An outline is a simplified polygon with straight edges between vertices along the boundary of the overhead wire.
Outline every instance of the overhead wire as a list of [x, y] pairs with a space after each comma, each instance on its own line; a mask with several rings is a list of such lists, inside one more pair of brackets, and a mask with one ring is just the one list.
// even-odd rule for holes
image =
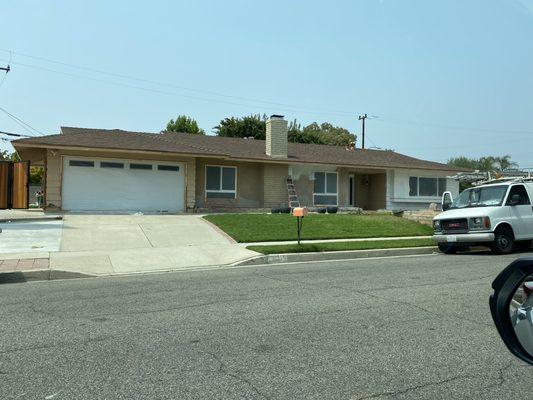
[[[9, 71], [4, 71], [4, 74], [0, 82], [0, 86], [1, 88], [4, 83], [4, 81], [5, 81]], [[8, 63], [8, 68], [10, 65], [12, 60], [12, 56], [13, 54], [10, 50], [10, 55]]]
[[[305, 107], [266, 100], [232, 95], [206, 90], [187, 87], [179, 85], [131, 76], [78, 65], [55, 60], [48, 58], [40, 57], [24, 53], [14, 52], [13, 53], [23, 57], [55, 64], [99, 74], [146, 83], [153, 85], [168, 87], [208, 95], [227, 98], [237, 100], [254, 103], [259, 103], [284, 107], [288, 109], [301, 110], [307, 110], [303, 112], [329, 114], [338, 114], [348, 116], [352, 116], [356, 114], [355, 112], [343, 111], [313, 107]], [[37, 66], [19, 62], [16, 64], [32, 68], [44, 68]], [[46, 68], [50, 72], [70, 74], [63, 71], [57, 71]], [[0, 48], [1, 51], [7, 52], [11, 50]], [[77, 75], [79, 77], [87, 79], [89, 77]], [[111, 83], [109, 80], [105, 82]], [[245, 105], [243, 104], [235, 104], [238, 105]]]
[[4, 113], [25, 130], [33, 135], [36, 133], [40, 136], [45, 135], [44, 133], [34, 128], [30, 125], [23, 121], [23, 120], [12, 114], [8, 111], [2, 107], [0, 107], [0, 111], [4, 112]]

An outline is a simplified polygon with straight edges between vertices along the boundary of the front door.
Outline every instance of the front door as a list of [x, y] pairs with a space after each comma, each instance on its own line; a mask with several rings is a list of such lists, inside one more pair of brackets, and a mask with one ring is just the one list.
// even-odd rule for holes
[[353, 175], [349, 175], [349, 206], [354, 207], [355, 205], [355, 176]]

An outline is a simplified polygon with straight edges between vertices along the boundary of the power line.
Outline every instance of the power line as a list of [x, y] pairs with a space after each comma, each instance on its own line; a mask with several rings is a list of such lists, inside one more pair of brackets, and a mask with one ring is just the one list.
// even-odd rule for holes
[[14, 115], [9, 112], [5, 109], [1, 107], [0, 106], [0, 111], [4, 112], [7, 115], [15, 122], [24, 129], [28, 132], [33, 134], [35, 132], [40, 135], [45, 135], [45, 134], [38, 130], [34, 128], [33, 127]]
[[[44, 71], [69, 76], [75, 78], [84, 79], [116, 86], [131, 88], [139, 90], [161, 94], [205, 101], [215, 103], [221, 103], [240, 106], [257, 110], [256, 109], [261, 106], [250, 104], [240, 103], [223, 100], [184, 94], [151, 88], [113, 81], [71, 73], [33, 65], [17, 62], [12, 63], [21, 66]], [[344, 116], [344, 114], [333, 112], [327, 112], [307, 111], [303, 109], [291, 109], [284, 107], [277, 107], [276, 109], [285, 111], [312, 114], [327, 114]]]
[[11, 69], [10, 65], [12, 58], [12, 52], [10, 52], [10, 57], [8, 62], [7, 67], [0, 67], [0, 71], [1, 70], [5, 71], [5, 73], [1, 81], [0, 82], [0, 87], [1, 87], [6, 79], [7, 75], [10, 71]]
[[14, 137], [32, 137], [32, 136], [20, 134], [11, 133], [11, 132], [0, 131], [0, 135], [1, 134]]
[[533, 134], [533, 131], [517, 130], [500, 130], [480, 128], [460, 126], [451, 126], [443, 124], [428, 122], [423, 122], [408, 120], [403, 120], [394, 118], [382, 117], [376, 117], [376, 122], [382, 122], [392, 124], [400, 124], [418, 126], [426, 126], [436, 128], [449, 130], [466, 131], [473, 131], [478, 132], [485, 133], [514, 134]]
[[[353, 114], [351, 112], [313, 107], [305, 107], [272, 101], [225, 94], [217, 92], [193, 88], [177, 85], [170, 83], [152, 80], [116, 73], [101, 70], [93, 68], [64, 62], [51, 59], [18, 52], [13, 52], [13, 53], [23, 57], [55, 64], [86, 71], [110, 76], [125, 79], [167, 87], [208, 95], [221, 97], [255, 103], [260, 103], [296, 109], [310, 110], [308, 112], [331, 114], [339, 114], [348, 116]], [[17, 63], [20, 65], [31, 67], [35, 67], [28, 64]], [[8, 52], [12, 50], [0, 48], [0, 51]]]

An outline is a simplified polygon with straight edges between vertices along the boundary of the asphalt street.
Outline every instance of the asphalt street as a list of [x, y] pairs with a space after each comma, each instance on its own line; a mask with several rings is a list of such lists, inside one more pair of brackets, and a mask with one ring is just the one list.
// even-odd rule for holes
[[506, 350], [493, 325], [488, 306], [491, 281], [510, 261], [525, 254], [507, 256], [477, 255], [440, 255], [251, 267], [160, 274], [9, 284], [0, 285], [0, 399], [11, 399], [389, 399], [523, 399], [530, 396], [533, 369], [516, 359]]

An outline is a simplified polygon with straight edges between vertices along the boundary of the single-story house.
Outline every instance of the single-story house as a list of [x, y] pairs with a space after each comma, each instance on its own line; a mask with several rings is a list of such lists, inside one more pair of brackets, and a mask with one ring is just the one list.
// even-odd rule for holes
[[387, 209], [394, 210], [427, 208], [430, 203], [439, 202], [443, 191], [450, 190], [454, 195], [458, 194], [458, 182], [446, 177], [460, 170], [444, 164], [412, 158], [392, 151], [348, 148], [341, 146], [287, 143], [287, 121], [281, 116], [274, 115], [267, 120], [266, 141], [260, 140], [163, 132], [159, 134], [100, 129], [62, 127], [60, 134], [16, 140], [12, 143], [22, 159], [45, 168], [45, 207], [72, 211], [155, 211], [182, 212], [200, 209], [211, 210], [237, 210], [286, 207], [289, 200], [287, 183], [293, 181], [301, 206], [321, 206], [358, 207], [370, 210]]

